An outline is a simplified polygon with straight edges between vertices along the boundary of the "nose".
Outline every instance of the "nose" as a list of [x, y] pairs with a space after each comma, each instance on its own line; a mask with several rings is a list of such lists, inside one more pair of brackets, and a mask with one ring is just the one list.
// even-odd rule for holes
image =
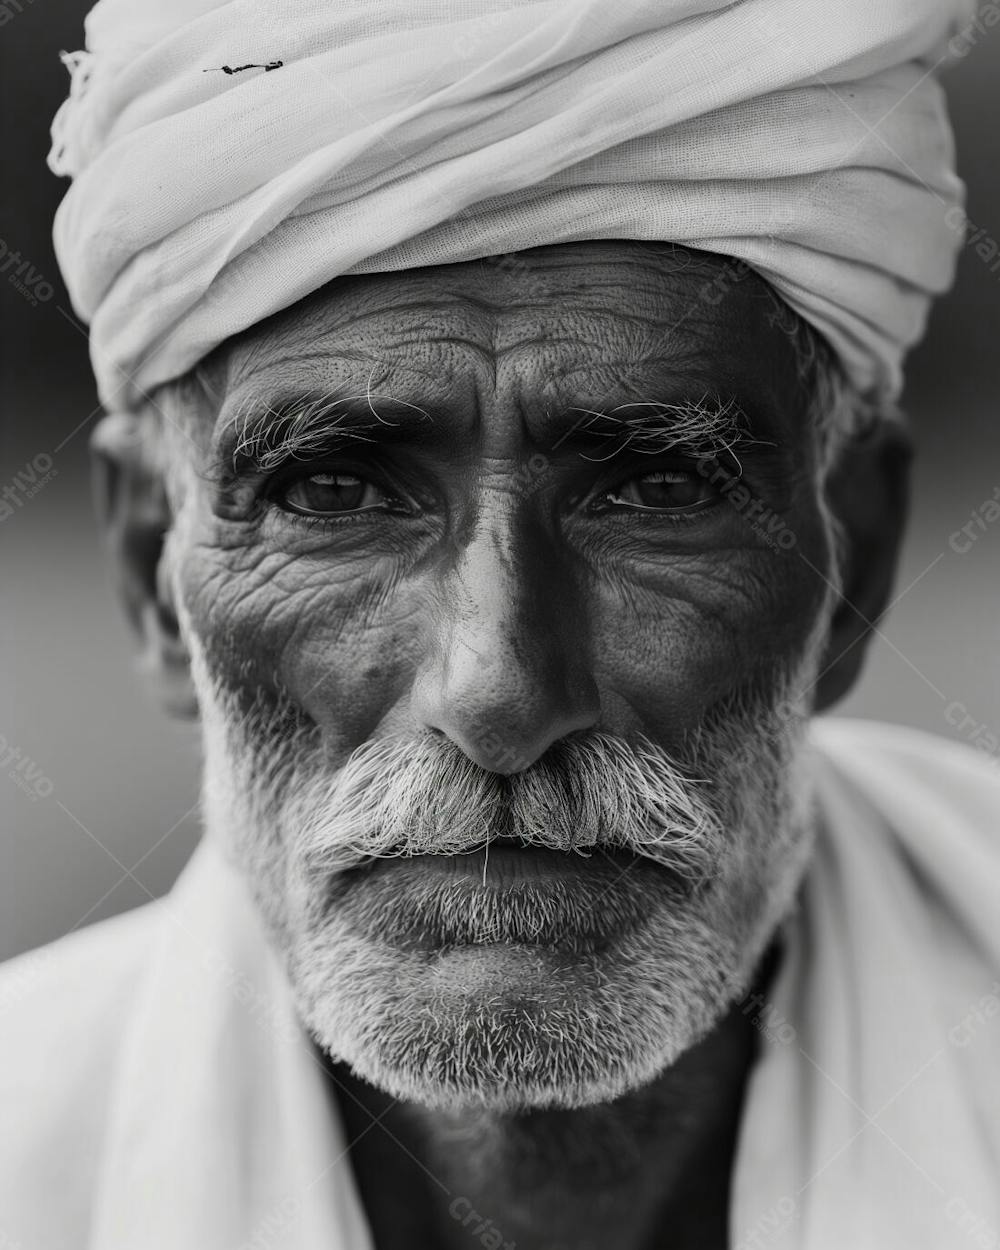
[[531, 766], [555, 742], [572, 732], [593, 727], [599, 719], [599, 699], [589, 662], [584, 617], [565, 562], [560, 562], [556, 538], [539, 528], [516, 535], [510, 522], [497, 518], [480, 524], [441, 575], [431, 639], [414, 685], [413, 710], [422, 726], [446, 735], [476, 764], [492, 773], [511, 774]]

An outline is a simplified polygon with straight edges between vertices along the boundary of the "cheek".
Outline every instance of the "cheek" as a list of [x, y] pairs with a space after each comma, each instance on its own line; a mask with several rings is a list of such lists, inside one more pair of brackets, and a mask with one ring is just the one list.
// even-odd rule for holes
[[212, 677], [248, 707], [261, 692], [272, 699], [284, 694], [321, 729], [334, 763], [367, 739], [405, 695], [411, 685], [416, 653], [417, 615], [405, 592], [385, 593], [393, 574], [376, 559], [322, 560], [301, 554], [201, 544], [183, 560], [180, 594]]
[[737, 551], [649, 568], [629, 580], [605, 583], [592, 611], [593, 651], [598, 684], [609, 694], [606, 710], [618, 729], [639, 729], [665, 744], [680, 742], [687, 731], [702, 723], [709, 709], [742, 690], [778, 691], [780, 681], [800, 663], [827, 602], [827, 586], [818, 571], [824, 564], [822, 539], [817, 533], [812, 556], [800, 551]]

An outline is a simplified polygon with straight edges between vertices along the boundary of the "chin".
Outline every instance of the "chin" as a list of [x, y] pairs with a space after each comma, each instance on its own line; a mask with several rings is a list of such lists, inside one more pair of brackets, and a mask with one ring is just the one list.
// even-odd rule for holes
[[[322, 917], [292, 938], [285, 958], [300, 1015], [319, 1048], [395, 1098], [440, 1110], [479, 1109], [503, 1113], [549, 1108], [573, 1109], [612, 1101], [654, 1080], [713, 1029], [748, 988], [770, 938], [790, 904], [810, 847], [807, 835], [799, 835], [768, 880], [741, 855], [733, 856], [726, 876], [704, 889], [686, 889], [656, 865], [643, 861], [599, 884], [566, 864], [571, 881], [489, 886], [467, 871], [457, 886], [446, 863], [431, 868], [397, 861], [337, 880]], [[531, 914], [538, 917], [533, 934], [524, 929]]]

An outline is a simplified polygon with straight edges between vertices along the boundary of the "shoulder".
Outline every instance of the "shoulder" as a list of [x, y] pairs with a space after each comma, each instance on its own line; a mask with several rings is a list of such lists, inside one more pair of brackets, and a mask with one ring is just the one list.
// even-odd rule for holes
[[[107, 1014], [129, 997], [152, 941], [160, 911], [159, 903], [151, 903], [82, 929], [0, 964], [0, 1058], [8, 1061], [16, 1056], [29, 1066], [38, 1062], [50, 1046], [67, 1061], [86, 1047], [88, 1036], [104, 1040], [114, 1035], [114, 1020]], [[7, 1081], [9, 1064], [0, 1064], [0, 1082]]]
[[96, 924], [0, 964], [0, 1122], [0, 1204], [9, 1232], [26, 1244], [66, 1245], [64, 1229], [83, 1226], [109, 1109], [114, 1070], [125, 1025], [145, 960], [157, 931], [160, 905], [153, 903]]
[[884, 790], [887, 782], [905, 783], [909, 793], [957, 804], [973, 816], [977, 814], [996, 820], [1000, 794], [1000, 753], [991, 753], [982, 747], [966, 745], [922, 730], [875, 721], [835, 717], [821, 717], [812, 722], [810, 734], [814, 747], [837, 771], [865, 790]]

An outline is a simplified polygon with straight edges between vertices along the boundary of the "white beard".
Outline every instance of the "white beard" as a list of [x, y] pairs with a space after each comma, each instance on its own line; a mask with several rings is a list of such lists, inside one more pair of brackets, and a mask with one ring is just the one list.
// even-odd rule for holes
[[[209, 672], [200, 646], [189, 636], [205, 738], [204, 810], [207, 830], [244, 872], [287, 969], [300, 1016], [322, 1049], [395, 1097], [442, 1109], [480, 1107], [502, 1112], [607, 1102], [653, 1079], [711, 1030], [747, 989], [766, 946], [791, 905], [813, 844], [809, 786], [804, 773], [806, 701], [790, 692], [812, 689], [819, 641], [764, 707], [736, 703], [696, 735], [682, 772], [651, 741], [580, 735], [574, 766], [591, 766], [603, 782], [562, 789], [537, 766], [511, 777], [505, 824], [491, 828], [555, 849], [613, 845], [637, 852], [645, 860], [603, 898], [553, 887], [538, 906], [553, 908], [564, 943], [524, 940], [526, 895], [471, 888], [405, 890], [405, 866], [371, 876], [343, 873], [374, 855], [456, 854], [483, 843], [497, 793], [496, 778], [426, 739], [365, 744], [338, 770], [324, 757], [316, 726], [295, 728], [295, 709], [273, 701], [248, 716]], [[405, 944], [390, 939], [394, 908], [424, 906], [441, 943]], [[598, 902], [607, 939], [596, 948], [571, 939], [593, 922]], [[669, 866], [676, 883], [670, 887], [656, 863]]]

